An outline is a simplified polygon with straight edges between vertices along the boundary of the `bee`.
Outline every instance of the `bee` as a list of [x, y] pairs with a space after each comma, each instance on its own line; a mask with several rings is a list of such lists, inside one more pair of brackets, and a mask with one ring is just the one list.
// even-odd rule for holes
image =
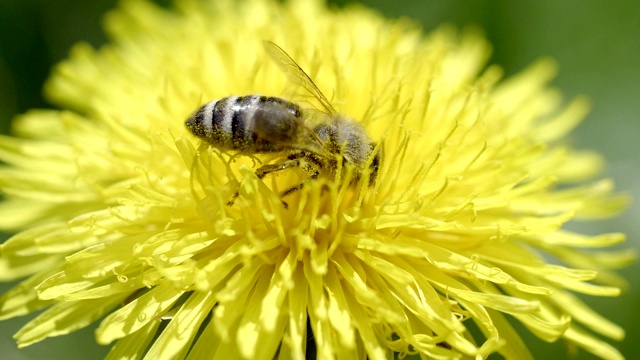
[[380, 153], [361, 125], [345, 115], [339, 114], [307, 74], [284, 50], [274, 43], [265, 41], [264, 47], [268, 55], [291, 80], [301, 86], [319, 102], [321, 109], [304, 109], [294, 103], [279, 97], [256, 95], [230, 96], [204, 104], [189, 117], [185, 124], [190, 132], [218, 149], [232, 151], [240, 155], [269, 154], [282, 154], [281, 158], [272, 163], [263, 165], [256, 170], [257, 177], [261, 179], [269, 174], [293, 168], [301, 168], [309, 175], [303, 182], [282, 192], [280, 196], [284, 197], [302, 188], [304, 184], [323, 175], [336, 176], [339, 168], [345, 169], [348, 165], [352, 170], [352, 182], [356, 182], [368, 171], [369, 185], [373, 185], [377, 177], [380, 161]]

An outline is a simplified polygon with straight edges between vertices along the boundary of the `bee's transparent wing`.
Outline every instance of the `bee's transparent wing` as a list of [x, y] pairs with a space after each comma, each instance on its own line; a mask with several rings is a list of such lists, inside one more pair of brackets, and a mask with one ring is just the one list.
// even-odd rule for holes
[[329, 114], [334, 115], [337, 113], [329, 101], [306, 73], [284, 50], [274, 43], [269, 41], [263, 41], [264, 47], [267, 53], [272, 59], [289, 78], [290, 80], [304, 88], [315, 97]]

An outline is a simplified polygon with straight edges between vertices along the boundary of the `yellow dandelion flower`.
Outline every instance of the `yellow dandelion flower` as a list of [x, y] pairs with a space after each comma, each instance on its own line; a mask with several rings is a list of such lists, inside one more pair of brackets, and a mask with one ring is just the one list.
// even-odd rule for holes
[[[457, 33], [446, 26], [426, 36], [408, 20], [389, 21], [359, 6], [331, 12], [320, 1], [278, 2], [259, 0], [245, 2], [178, 0], [172, 12], [140, 0], [128, 1], [105, 19], [112, 43], [98, 50], [79, 43], [46, 84], [46, 93], [62, 110], [33, 110], [15, 121], [15, 136], [0, 139], [1, 229], [17, 233], [2, 245], [1, 279], [27, 278], [0, 299], [0, 320], [45, 309], [14, 335], [20, 348], [101, 321], [95, 335], [99, 344], [114, 344], [108, 358], [301, 358], [316, 351], [318, 358], [389, 358], [417, 353], [424, 358], [484, 358], [495, 352], [516, 360], [532, 357], [508, 319], [516, 320], [545, 342], [562, 339], [602, 358], [622, 358], [619, 352], [600, 337], [621, 340], [625, 331], [587, 307], [574, 293], [615, 297], [624, 283], [612, 270], [631, 261], [631, 253], [584, 251], [622, 242], [623, 234], [586, 235], [570, 231], [563, 225], [573, 218], [595, 218], [612, 215], [625, 206], [626, 198], [614, 194], [611, 180], [596, 180], [602, 161], [596, 153], [574, 150], [562, 140], [587, 112], [588, 104], [582, 97], [565, 104], [558, 92], [547, 85], [554, 72], [554, 62], [544, 59], [514, 77], [502, 80], [499, 67], [486, 67], [489, 46], [478, 32]], [[337, 144], [331, 172], [317, 164], [295, 167], [259, 178], [255, 170], [305, 148], [299, 143], [283, 153], [237, 154], [203, 141], [185, 128], [185, 120], [204, 103], [234, 95], [264, 94], [288, 100], [311, 114], [322, 106], [288, 77], [263, 49], [263, 39], [279, 45], [308, 73], [338, 112], [356, 120], [375, 144], [367, 150], [367, 165], [380, 153], [380, 168], [351, 166], [345, 143]], [[279, 193], [302, 182], [302, 188], [282, 198]], [[320, 167], [317, 179], [307, 180]]]

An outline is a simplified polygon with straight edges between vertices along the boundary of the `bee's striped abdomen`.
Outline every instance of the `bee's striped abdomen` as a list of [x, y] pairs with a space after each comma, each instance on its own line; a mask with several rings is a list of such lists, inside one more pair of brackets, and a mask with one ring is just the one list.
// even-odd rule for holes
[[256, 95], [232, 96], [207, 103], [195, 112], [186, 122], [187, 128], [195, 135], [222, 149], [235, 150], [243, 152], [272, 152], [282, 150], [282, 144], [290, 141], [301, 118], [301, 110], [297, 105], [281, 98]]

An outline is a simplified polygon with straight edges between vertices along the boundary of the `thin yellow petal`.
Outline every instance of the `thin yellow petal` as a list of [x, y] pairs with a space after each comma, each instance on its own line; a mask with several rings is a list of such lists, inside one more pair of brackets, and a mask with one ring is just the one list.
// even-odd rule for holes
[[108, 344], [115, 340], [131, 334], [152, 321], [156, 321], [180, 296], [183, 293], [175, 290], [171, 285], [166, 283], [160, 285], [138, 298], [134, 300], [112, 313], [103, 320], [96, 331], [96, 338], [99, 343], [104, 344]]
[[109, 298], [104, 298], [97, 300], [89, 300], [74, 302], [67, 302], [55, 304], [19, 330], [14, 336], [20, 348], [25, 347], [49, 337], [64, 335], [85, 327], [97, 320], [110, 311], [118, 304], [122, 302], [124, 296], [116, 296]]
[[162, 333], [153, 343], [149, 350], [144, 355], [146, 359], [155, 359], [164, 358], [181, 359], [185, 357], [189, 349], [191, 343], [197, 334], [200, 325], [209, 315], [215, 303], [215, 297], [210, 293], [195, 293], [190, 295], [186, 301], [172, 318], [167, 326]]
[[121, 339], [117, 340], [105, 358], [105, 360], [133, 360], [142, 358], [149, 344], [153, 339], [161, 323], [161, 322], [154, 321], [148, 323], [137, 331]]

